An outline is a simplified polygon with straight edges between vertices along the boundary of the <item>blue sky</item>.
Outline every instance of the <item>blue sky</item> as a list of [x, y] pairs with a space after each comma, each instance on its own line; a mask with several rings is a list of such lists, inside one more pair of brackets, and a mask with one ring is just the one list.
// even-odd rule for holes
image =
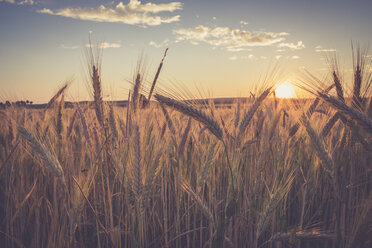
[[340, 59], [340, 64], [347, 72], [351, 67], [351, 40], [367, 46], [372, 39], [370, 28], [372, 21], [372, 1], [316, 1], [271, 0], [251, 1], [145, 1], [74, 1], [0, 0], [0, 102], [9, 99], [29, 99], [35, 102], [45, 102], [66, 80], [73, 80], [68, 96], [70, 100], [89, 99], [84, 52], [89, 33], [95, 43], [100, 43], [103, 48], [102, 75], [106, 99], [126, 99], [132, 76], [139, 56], [143, 53], [146, 62], [148, 79], [151, 80], [166, 47], [170, 49], [160, 78], [166, 85], [176, 81], [193, 91], [195, 87], [203, 89], [213, 97], [238, 96], [246, 96], [255, 87], [260, 75], [267, 73], [267, 68], [278, 61], [287, 73], [284, 79], [296, 80], [294, 76], [299, 69], [305, 68], [316, 74], [325, 74], [328, 68], [323, 58], [327, 52], [335, 51]]

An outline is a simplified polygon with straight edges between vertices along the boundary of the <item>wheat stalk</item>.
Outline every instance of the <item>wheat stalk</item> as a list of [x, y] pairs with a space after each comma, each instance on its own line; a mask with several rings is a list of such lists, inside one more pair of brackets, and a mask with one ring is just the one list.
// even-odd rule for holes
[[149, 93], [147, 101], [150, 102], [151, 97], [157, 81], [160, 74], [160, 72], [162, 68], [164, 60], [167, 54], [168, 49], [167, 47], [164, 53], [163, 57], [161, 61], [161, 63], [160, 63], [158, 68], [154, 79]]
[[323, 142], [319, 136], [312, 127], [308, 119], [304, 114], [301, 119], [302, 123], [303, 123], [312, 143], [313, 143], [314, 146], [317, 154], [326, 170], [333, 176], [334, 174], [334, 164], [332, 159], [327, 151], [326, 152], [325, 146]]
[[[83, 129], [84, 136], [86, 140], [88, 143], [89, 145], [90, 143], [90, 138], [88, 129], [85, 116], [79, 105], [77, 105], [77, 110], [79, 113], [81, 122]], [[97, 136], [98, 138], [98, 135]]]
[[335, 234], [331, 232], [320, 232], [316, 230], [312, 231], [311, 230], [307, 231], [300, 231], [292, 233], [293, 232], [279, 233], [278, 233], [274, 235], [270, 238], [270, 241], [274, 241], [281, 240], [279, 241], [291, 239], [293, 237], [297, 238], [298, 239], [307, 239], [311, 240], [318, 239], [329, 239], [331, 240], [335, 238]]
[[143, 192], [143, 202], [142, 206], [147, 201], [149, 197], [149, 193], [153, 184], [156, 172], [157, 169], [160, 163], [160, 159], [162, 154], [162, 151], [159, 151], [155, 158], [154, 162], [153, 162], [148, 171], [146, 177], [145, 184]]
[[179, 149], [178, 152], [180, 158], [183, 155], [185, 146], [187, 140], [188, 134], [190, 130], [191, 126], [191, 119], [192, 121], [191, 116], [188, 121], [187, 125], [182, 136], [179, 146], [178, 145]]
[[204, 202], [201, 197], [197, 194], [185, 180], [183, 180], [182, 187], [183, 190], [195, 200], [207, 218], [208, 218], [212, 225], [214, 225], [214, 220], [212, 212]]
[[320, 92], [318, 92], [318, 95], [325, 101], [329, 103], [334, 107], [343, 113], [349, 116], [350, 118], [355, 120], [369, 132], [372, 133], [372, 120], [369, 118], [364, 114], [358, 110], [353, 107], [348, 107], [345, 103], [334, 97]]
[[74, 113], [72, 117], [69, 125], [67, 129], [67, 138], [69, 138], [72, 132], [73, 127], [76, 119], [77, 113], [78, 115], [78, 111], [77, 108], [74, 112]]
[[[316, 109], [316, 108], [319, 103], [320, 99], [317, 97], [313, 102], [308, 109], [306, 113], [307, 117], [310, 118]], [[301, 123], [297, 122], [290, 128], [289, 135], [290, 137], [294, 136], [297, 132], [300, 126], [300, 124]], [[335, 85], [333, 84], [328, 87], [328, 88], [323, 91], [325, 94], [329, 92]]]
[[132, 167], [133, 189], [134, 194], [138, 197], [141, 195], [142, 187], [142, 185], [141, 156], [140, 133], [139, 128], [137, 124], [135, 124], [134, 129], [134, 139], [133, 144], [134, 154]]
[[59, 140], [62, 140], [63, 124], [62, 115], [64, 104], [64, 95], [62, 95], [62, 97], [59, 103], [58, 108], [57, 114], [56, 129], [57, 135]]
[[257, 238], [258, 238], [262, 232], [266, 227], [269, 221], [269, 219], [274, 211], [279, 201], [280, 193], [279, 195], [279, 190], [277, 190], [270, 199], [270, 200], [266, 206], [259, 219], [257, 225], [257, 234], [256, 232]]
[[263, 101], [269, 94], [271, 90], [271, 86], [270, 88], [266, 89], [254, 102], [253, 104], [248, 111], [244, 116], [240, 124], [239, 129], [239, 134], [242, 136], [250, 122], [254, 115], [254, 114]]
[[360, 107], [361, 99], [360, 94], [362, 82], [362, 71], [364, 67], [365, 61], [361, 53], [359, 45], [356, 49], [356, 55], [355, 57], [353, 43], [352, 45], [352, 51], [353, 63], [354, 77], [353, 96], [353, 104], [356, 106]]
[[58, 91], [49, 101], [46, 106], [45, 109], [47, 109], [52, 106], [58, 97], [63, 94], [66, 89], [68, 88], [69, 84], [70, 83], [65, 83]]
[[338, 98], [342, 101], [344, 101], [344, 98], [343, 89], [338, 76], [335, 70], [333, 73], [334, 85], [335, 83], [335, 85]]
[[212, 163], [214, 152], [216, 146], [216, 142], [209, 147], [209, 151], [207, 156], [205, 162], [202, 167], [198, 181], [198, 186], [200, 191], [205, 182], [207, 175]]
[[113, 136], [114, 139], [117, 139], [118, 137], [118, 132], [115, 118], [113, 106], [114, 105], [110, 105], [109, 118], [109, 122], [110, 126]]
[[337, 121], [340, 117], [340, 115], [338, 112], [334, 114], [331, 119], [329, 119], [325, 126], [323, 128], [320, 135], [321, 137], [325, 138], [331, 130]]
[[234, 124], [235, 128], [239, 125], [240, 117], [240, 101], [238, 101], [237, 106], [235, 117], [235, 121]]
[[168, 106], [173, 108], [182, 113], [187, 115], [204, 124], [209, 130], [209, 131], [222, 141], [223, 139], [223, 132], [217, 121], [211, 116], [207, 114], [203, 111], [196, 108], [183, 102], [178, 101], [158, 94], [156, 94], [155, 97], [158, 101]]
[[44, 144], [43, 144], [34, 136], [27, 130], [23, 127], [22, 126], [18, 126], [18, 131], [25, 140], [28, 141], [32, 148], [34, 150], [39, 154], [48, 170], [53, 176], [58, 177], [65, 185], [64, 173], [62, 168], [56, 157], [46, 148]]
[[164, 104], [160, 104], [161, 109], [166, 119], [167, 124], [169, 128], [173, 135], [175, 135], [175, 129], [172, 121], [170, 117], [168, 112], [163, 105]]
[[100, 73], [96, 65], [93, 65], [92, 68], [92, 73], [91, 78], [92, 76], [92, 82], [94, 93], [94, 102], [97, 119], [101, 126], [104, 127], [104, 117], [103, 102], [102, 97], [101, 80], [99, 74]]
[[135, 112], [137, 108], [139, 100], [139, 93], [141, 85], [141, 77], [140, 72], [138, 72], [135, 81], [133, 91], [132, 97], [132, 101], [133, 111]]

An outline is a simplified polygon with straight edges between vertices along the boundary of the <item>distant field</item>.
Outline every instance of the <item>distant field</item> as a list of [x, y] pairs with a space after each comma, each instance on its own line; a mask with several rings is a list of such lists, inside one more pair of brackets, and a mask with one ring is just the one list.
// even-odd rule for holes
[[[326, 104], [318, 104], [309, 122], [299, 115], [313, 103], [309, 101], [303, 109], [297, 109], [291, 101], [277, 101], [268, 99], [262, 101], [253, 112], [253, 102], [229, 104], [229, 108], [218, 109], [207, 104], [198, 119], [193, 116], [194, 109], [200, 109], [200, 105], [192, 105], [184, 114], [165, 106], [163, 110], [155, 103], [149, 108], [141, 109], [111, 107], [105, 103], [103, 126], [97, 119], [95, 109], [85, 106], [62, 109], [60, 101], [45, 109], [36, 110], [13, 107], [1, 111], [0, 152], [1, 203], [0, 207], [2, 219], [0, 230], [9, 236], [1, 235], [1, 244], [32, 247], [57, 246], [91, 247], [95, 245], [125, 247], [146, 246], [167, 247], [200, 247], [204, 245], [216, 247], [218, 243], [236, 247], [252, 244], [265, 247], [274, 244], [286, 247], [295, 244], [305, 247], [329, 247], [337, 243], [365, 245], [369, 242], [370, 205], [372, 201], [371, 186], [371, 173], [370, 132], [357, 120], [351, 120], [346, 113], [327, 129], [337, 112]], [[349, 120], [349, 124], [343, 123], [342, 118]]]

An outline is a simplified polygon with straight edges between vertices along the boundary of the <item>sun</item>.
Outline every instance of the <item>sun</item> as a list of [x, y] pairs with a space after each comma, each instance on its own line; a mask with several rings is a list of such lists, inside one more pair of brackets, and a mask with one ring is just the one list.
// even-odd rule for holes
[[275, 93], [278, 98], [293, 98], [295, 93], [294, 86], [288, 81], [285, 82], [277, 86], [275, 90]]

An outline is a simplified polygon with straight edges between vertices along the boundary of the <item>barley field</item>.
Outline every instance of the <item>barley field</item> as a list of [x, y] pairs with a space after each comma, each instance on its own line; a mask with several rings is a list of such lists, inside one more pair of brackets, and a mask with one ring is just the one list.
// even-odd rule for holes
[[[365, 57], [359, 55], [356, 59], [351, 83], [342, 81], [337, 68], [333, 67], [328, 78], [321, 80], [309, 75], [300, 84], [313, 95], [306, 99], [276, 99], [274, 82], [262, 88], [249, 97], [234, 99], [228, 104], [216, 104], [212, 99], [204, 101], [187, 101], [158, 88], [156, 84], [163, 65], [163, 59], [153, 80], [147, 86], [139, 69], [135, 75], [128, 102], [123, 107], [103, 100], [99, 61], [91, 54], [89, 67], [90, 83], [94, 101], [83, 104], [74, 103], [67, 105], [64, 100], [69, 84], [65, 85], [40, 109], [11, 105], [0, 109], [0, 243], [2, 247], [272, 247], [372, 247], [372, 219], [372, 107], [369, 92], [371, 74], [365, 68]], [[345, 90], [347, 85], [351, 85], [351, 90]]]

